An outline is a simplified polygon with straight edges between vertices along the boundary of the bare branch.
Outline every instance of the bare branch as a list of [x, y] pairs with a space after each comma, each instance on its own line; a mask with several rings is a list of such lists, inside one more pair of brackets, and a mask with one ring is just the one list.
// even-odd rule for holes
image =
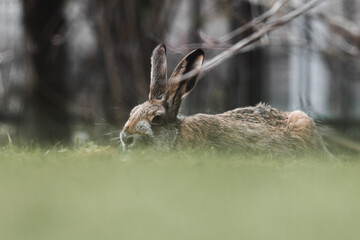
[[270, 9], [252, 20], [226, 35], [218, 39], [217, 38], [217, 42], [226, 42], [230, 40], [236, 36], [239, 35], [252, 28], [257, 28], [261, 24], [271, 17], [275, 15], [288, 0], [277, 0]]
[[352, 22], [339, 16], [328, 16], [330, 15], [323, 13], [319, 13], [319, 17], [326, 21], [328, 24], [335, 28], [339, 30], [348, 37], [352, 38], [357, 44], [359, 47], [360, 45], [360, 30], [359, 26]]
[[[353, 56], [358, 56], [360, 53], [360, 28], [353, 22], [341, 16], [327, 13], [329, 11], [323, 11], [319, 12], [314, 12], [309, 15], [314, 18], [318, 18], [327, 24], [339, 33], [337, 35], [341, 34], [341, 38], [334, 37], [332, 33], [323, 35], [322, 37], [327, 39], [327, 41], [335, 43], [335, 49], [331, 49], [331, 53], [334, 53], [334, 50], [337, 54], [341, 55], [345, 54]], [[299, 4], [289, 4], [291, 9], [293, 10], [299, 7]], [[313, 31], [312, 29], [309, 31]]]
[[[236, 54], [242, 49], [260, 38], [265, 34], [282, 26], [299, 16], [308, 11], [318, 4], [324, 0], [312, 0], [298, 8], [283, 16], [276, 19], [260, 28], [257, 32], [255, 32], [249, 36], [241, 40], [231, 47], [208, 61], [204, 64], [200, 71], [202, 73], [206, 72], [212, 69], [226, 60]], [[192, 77], [200, 73], [198, 71], [194, 70], [185, 74], [181, 77], [171, 80], [174, 81], [179, 81]]]
[[[277, 0], [271, 7], [271, 8], [259, 16], [253, 19], [249, 22], [245, 24], [233, 31], [217, 39], [210, 36], [201, 31], [197, 31], [199, 38], [204, 42], [202, 43], [190, 44], [183, 46], [179, 48], [175, 47], [168, 48], [176, 52], [187, 52], [191, 49], [197, 48], [210, 49], [228, 49], [231, 45], [227, 42], [233, 38], [239, 35], [252, 28], [258, 29], [260, 25], [270, 18], [274, 16], [288, 0]], [[166, 44], [169, 45], [171, 44]]]

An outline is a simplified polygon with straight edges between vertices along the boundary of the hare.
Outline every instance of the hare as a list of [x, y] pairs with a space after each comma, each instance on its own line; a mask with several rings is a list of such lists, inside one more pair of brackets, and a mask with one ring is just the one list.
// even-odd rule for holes
[[294, 153], [316, 151], [326, 151], [325, 146], [314, 122], [308, 115], [301, 111], [284, 112], [265, 104], [261, 103], [254, 107], [239, 108], [223, 113], [214, 115], [204, 114], [198, 114], [191, 116], [179, 116], [178, 114], [181, 103], [196, 85], [198, 76], [182, 79], [180, 77], [193, 70], [200, 72], [204, 58], [204, 52], [200, 49], [196, 49], [184, 57], [177, 66], [167, 81], [167, 71], [166, 48], [164, 44], [160, 44], [154, 49], [151, 59], [151, 76], [149, 100], [133, 108], [129, 118], [120, 134], [121, 142], [125, 150], [132, 147], [144, 144], [151, 145], [159, 149], [186, 148], [208, 148], [249, 151], [256, 153]]

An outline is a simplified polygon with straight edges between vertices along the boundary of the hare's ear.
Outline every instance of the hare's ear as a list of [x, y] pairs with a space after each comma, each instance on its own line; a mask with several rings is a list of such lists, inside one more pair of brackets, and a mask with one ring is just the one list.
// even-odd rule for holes
[[[195, 86], [197, 82], [201, 67], [203, 63], [204, 57], [204, 52], [200, 49], [196, 49], [184, 57], [177, 66], [173, 72], [168, 82], [167, 87], [165, 93], [165, 98], [168, 109], [169, 114], [173, 117], [177, 116], [182, 101], [187, 94], [191, 92], [191, 91]], [[186, 77], [185, 73], [187, 73], [193, 70], [197, 71], [196, 75], [188, 78], [182, 79], [182, 77]]]
[[154, 49], [151, 58], [151, 78], [150, 87], [149, 100], [152, 99], [161, 99], [163, 96], [165, 91], [167, 78], [167, 65], [166, 48], [165, 44], [161, 43]]

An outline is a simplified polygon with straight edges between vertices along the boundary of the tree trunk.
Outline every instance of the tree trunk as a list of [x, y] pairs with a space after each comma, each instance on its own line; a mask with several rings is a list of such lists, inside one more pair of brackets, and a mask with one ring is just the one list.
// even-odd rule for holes
[[35, 140], [41, 143], [50, 144], [57, 142], [68, 142], [70, 134], [67, 109], [68, 93], [65, 81], [65, 54], [63, 30], [65, 29], [65, 21], [63, 13], [64, 0], [23, 0], [23, 1], [26, 53], [29, 91], [28, 108], [29, 112], [27, 121], [30, 127], [30, 137]]
[[122, 0], [95, 0], [95, 12], [97, 16], [97, 26], [99, 37], [100, 52], [102, 52], [105, 66], [107, 82], [107, 87], [104, 94], [104, 106], [106, 120], [110, 123], [118, 126], [126, 121], [129, 111], [137, 104], [147, 99], [150, 79], [150, 56], [152, 51], [156, 44], [163, 41], [167, 16], [171, 1], [167, 0], [158, 1], [152, 0], [143, 1], [137, 0], [132, 1]]
[[[261, 101], [263, 73], [267, 67], [263, 67], [264, 49], [256, 49], [249, 52], [234, 56], [230, 63], [231, 72], [229, 82], [228, 80], [226, 91], [228, 94], [226, 105], [228, 109], [232, 109], [241, 106], [255, 105]], [[257, 16], [252, 15], [254, 9], [261, 11], [257, 15], [261, 14], [262, 10], [260, 6], [253, 4], [249, 1], [241, 1], [239, 4], [234, 6], [232, 10], [233, 12], [231, 20], [231, 28], [235, 29], [242, 25], [247, 23]], [[233, 43], [235, 43], [256, 31], [256, 29], [251, 29], [241, 34], [233, 39]]]

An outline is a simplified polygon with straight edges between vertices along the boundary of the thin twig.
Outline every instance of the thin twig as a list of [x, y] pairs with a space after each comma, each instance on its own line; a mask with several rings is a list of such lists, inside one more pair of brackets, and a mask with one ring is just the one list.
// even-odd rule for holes
[[[167, 44], [167, 48], [174, 52], [190, 52], [188, 51], [194, 49], [199, 48], [203, 49], [220, 50], [224, 50], [228, 49], [233, 45], [227, 44], [215, 44], [197, 43], [193, 43], [195, 44], [191, 44], [181, 47], [174, 47], [169, 44], [169, 47]], [[268, 45], [268, 44], [269, 43], [264, 41], [259, 43], [251, 45], [251, 48], [242, 49], [239, 52], [243, 53], [258, 47], [262, 47]]]
[[206, 62], [204, 64], [200, 70], [193, 70], [187, 73], [182, 76], [177, 78], [173, 78], [172, 81], [181, 81], [195, 76], [199, 74], [199, 72], [202, 73], [206, 72], [212, 69], [231, 57], [238, 53], [241, 49], [247, 46], [260, 38], [265, 34], [279, 27], [284, 25], [290, 21], [306, 12], [311, 9], [323, 0], [312, 0], [307, 3], [285, 15], [276, 19], [260, 28], [257, 32], [255, 32], [249, 36], [241, 40], [228, 49]]
[[261, 24], [271, 17], [275, 15], [288, 0], [277, 0], [270, 9], [254, 19], [238, 28], [237, 29], [218, 39], [217, 38], [217, 42], [226, 42], [252, 28], [256, 27], [260, 24]]
[[323, 13], [318, 14], [318, 16], [327, 22], [331, 26], [336, 28], [342, 32], [349, 37], [355, 40], [360, 46], [360, 30], [359, 26], [352, 22], [346, 19], [339, 16], [334, 16], [336, 15], [328, 16], [330, 15]]
[[271, 7], [271, 8], [259, 16], [253, 19], [249, 22], [245, 24], [231, 32], [217, 39], [207, 35], [203, 32], [199, 31], [198, 34], [200, 38], [204, 43], [190, 44], [180, 47], [182, 48], [177, 48], [173, 47], [172, 50], [176, 52], [184, 52], [190, 49], [198, 48], [207, 49], [227, 49], [231, 46], [227, 42], [233, 38], [252, 28], [258, 28], [260, 24], [263, 24], [266, 20], [275, 15], [288, 0], [277, 0]]

